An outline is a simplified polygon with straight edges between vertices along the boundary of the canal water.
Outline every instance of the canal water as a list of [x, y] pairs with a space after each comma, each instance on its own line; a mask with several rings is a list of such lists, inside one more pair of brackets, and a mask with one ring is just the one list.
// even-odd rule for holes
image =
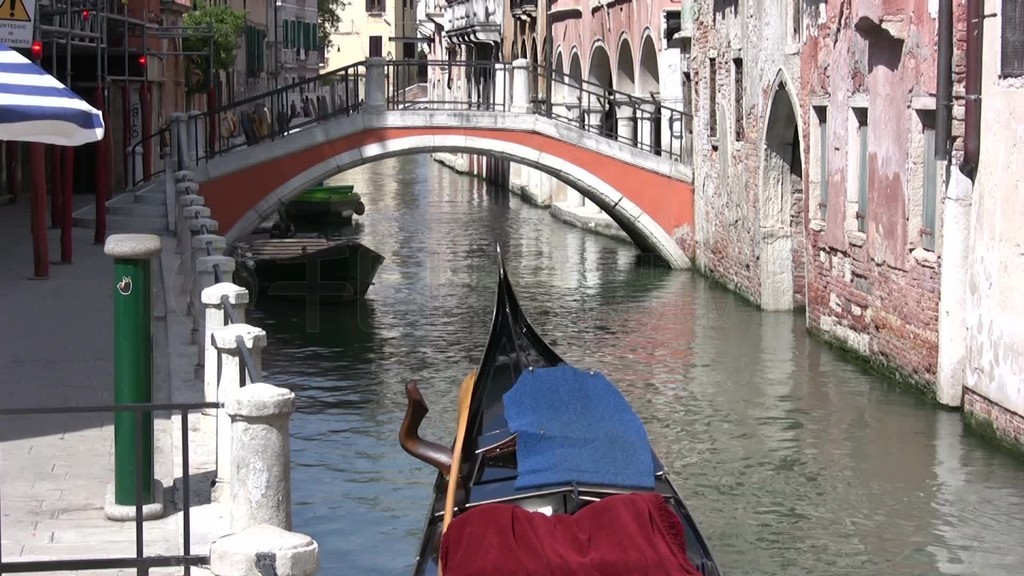
[[300, 306], [258, 301], [250, 318], [270, 334], [264, 362], [268, 380], [298, 393], [298, 412], [292, 420], [294, 526], [319, 541], [323, 575], [396, 575], [407, 574], [416, 554], [434, 472], [400, 450], [396, 434], [405, 409], [404, 383], [417, 378], [430, 409], [422, 434], [447, 444], [454, 435], [457, 387], [482, 353], [491, 318], [496, 270], [494, 244], [500, 241], [519, 300], [537, 329], [569, 363], [602, 371], [617, 383], [646, 423], [652, 441], [703, 530], [726, 576], [962, 575], [1021, 576], [1024, 563], [1024, 464], [965, 432], [958, 414], [945, 412], [867, 372], [806, 335], [801, 314], [763, 313], [695, 273], [634, 268], [632, 246], [560, 224], [542, 210], [418, 156], [379, 162], [336, 177], [332, 182], [354, 184], [368, 208], [350, 233], [386, 257], [364, 307], [323, 309], [312, 317]]

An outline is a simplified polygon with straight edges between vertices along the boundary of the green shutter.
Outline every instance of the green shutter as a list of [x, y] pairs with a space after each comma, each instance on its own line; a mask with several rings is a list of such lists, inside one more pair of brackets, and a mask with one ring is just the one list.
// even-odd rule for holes
[[264, 30], [260, 30], [260, 70], [261, 72], [266, 70], [266, 44], [267, 32]]
[[250, 26], [246, 25], [244, 29], [245, 43], [245, 66], [247, 75], [251, 75], [252, 70], [253, 56], [252, 28]]

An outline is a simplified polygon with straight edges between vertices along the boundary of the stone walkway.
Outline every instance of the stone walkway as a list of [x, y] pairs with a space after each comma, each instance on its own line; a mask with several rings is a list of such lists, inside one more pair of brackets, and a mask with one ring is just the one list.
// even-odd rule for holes
[[[20, 204], [0, 206], [0, 299], [3, 309], [0, 322], [0, 395], [6, 408], [106, 404], [113, 403], [112, 262], [92, 240], [93, 230], [74, 229], [74, 265], [51, 265], [49, 281], [32, 281], [32, 255], [27, 197]], [[109, 413], [0, 418], [0, 552], [6, 561], [79, 557], [135, 556], [134, 523], [106, 520], [103, 505], [113, 477], [113, 425]], [[189, 327], [174, 299], [165, 299], [162, 282], [174, 272], [172, 238], [165, 238], [163, 259], [153, 267], [155, 320], [154, 325], [155, 402], [201, 402], [201, 382], [195, 379], [196, 348], [189, 345]], [[179, 417], [157, 419], [155, 427], [156, 476], [165, 485], [165, 517], [145, 523], [146, 554], [181, 554], [181, 453]], [[227, 531], [223, 506], [209, 503], [209, 484], [215, 464], [213, 416], [190, 416], [191, 450], [193, 553], [207, 553], [211, 540]], [[50, 261], [59, 260], [59, 231], [50, 230]], [[62, 573], [101, 576], [135, 574], [128, 570]], [[155, 570], [150, 574], [183, 574], [180, 568]], [[83, 206], [89, 199], [75, 198]]]

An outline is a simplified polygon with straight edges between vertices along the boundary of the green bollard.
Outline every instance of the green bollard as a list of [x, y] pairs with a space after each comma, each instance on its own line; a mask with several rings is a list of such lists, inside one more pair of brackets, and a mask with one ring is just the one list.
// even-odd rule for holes
[[[114, 257], [113, 297], [114, 323], [114, 370], [115, 404], [152, 403], [151, 271], [151, 259], [162, 249], [159, 236], [143, 234], [116, 234], [107, 238], [104, 249], [107, 255]], [[141, 442], [142, 491], [143, 505], [154, 504], [153, 416], [151, 412], [143, 412], [140, 426], [137, 412], [116, 412], [114, 422], [115, 454], [114, 504], [120, 507], [131, 507], [133, 517], [139, 474], [136, 464], [136, 443]]]

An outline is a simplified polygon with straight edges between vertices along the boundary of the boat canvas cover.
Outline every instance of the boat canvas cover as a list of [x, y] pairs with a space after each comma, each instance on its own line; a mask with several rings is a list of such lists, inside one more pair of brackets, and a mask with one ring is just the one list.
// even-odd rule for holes
[[557, 514], [550, 516], [508, 504], [489, 504], [468, 510], [453, 519], [442, 540], [439, 558], [444, 576], [701, 576], [687, 556], [683, 523], [660, 494], [652, 493], [634, 493], [623, 495], [614, 495], [588, 505], [573, 515]]
[[516, 434], [518, 475], [514, 485], [517, 490], [559, 485], [578, 484], [647, 490], [654, 489], [654, 459], [645, 428], [627, 401], [612, 383], [602, 373], [579, 370], [567, 364], [524, 371], [515, 384], [503, 397], [506, 418], [510, 430]]

